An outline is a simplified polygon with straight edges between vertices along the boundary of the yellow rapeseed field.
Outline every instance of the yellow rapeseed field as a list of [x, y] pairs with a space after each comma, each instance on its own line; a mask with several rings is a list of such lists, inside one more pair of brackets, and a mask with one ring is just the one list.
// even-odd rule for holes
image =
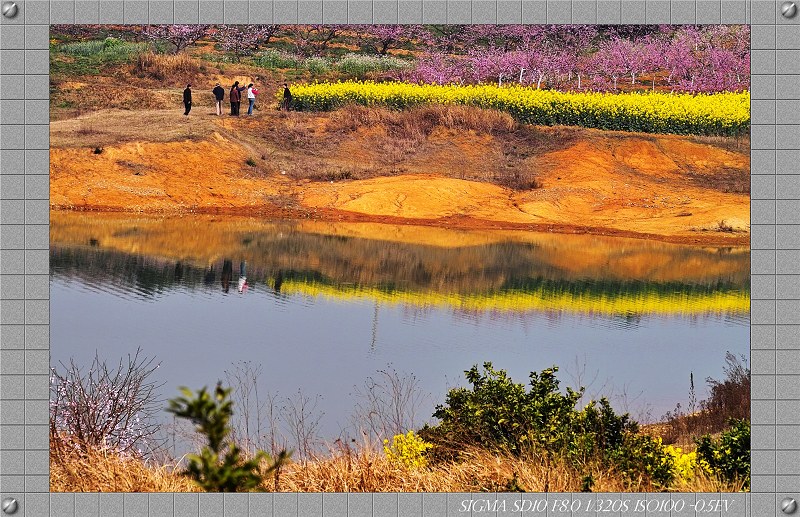
[[459, 104], [506, 111], [523, 123], [542, 125], [570, 125], [603, 129], [642, 132], [736, 136], [744, 134], [750, 129], [750, 92], [707, 94], [675, 94], [654, 92], [630, 93], [559, 92], [518, 86], [472, 85], [438, 85], [395, 82], [348, 82], [304, 84], [296, 85], [292, 88], [294, 108], [301, 110], [331, 110], [350, 103], [362, 105], [402, 109], [423, 104]]

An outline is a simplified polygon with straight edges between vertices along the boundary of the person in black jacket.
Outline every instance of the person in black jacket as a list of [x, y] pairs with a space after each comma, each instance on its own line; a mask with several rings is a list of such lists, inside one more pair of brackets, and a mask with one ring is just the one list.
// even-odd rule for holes
[[192, 103], [192, 99], [191, 84], [187, 84], [187, 86], [183, 93], [183, 100], [185, 107], [185, 111], [184, 116], [188, 116], [191, 109]]
[[229, 93], [229, 97], [231, 105], [231, 115], [235, 116], [239, 116], [240, 105], [241, 101], [241, 94], [246, 88], [243, 86], [239, 86], [239, 82], [236, 80]]
[[215, 96], [216, 112], [218, 116], [222, 116], [222, 102], [224, 99], [224, 89], [220, 85], [220, 83], [216, 83], [216, 85], [212, 92]]
[[284, 89], [283, 96], [282, 109], [287, 111], [291, 109], [291, 104], [292, 96], [288, 84], [284, 83]]

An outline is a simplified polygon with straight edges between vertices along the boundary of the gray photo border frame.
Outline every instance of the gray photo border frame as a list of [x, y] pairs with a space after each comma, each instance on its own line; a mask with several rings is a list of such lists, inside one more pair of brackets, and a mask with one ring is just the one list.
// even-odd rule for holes
[[[781, 502], [789, 496], [800, 502], [800, 226], [800, 16], [785, 18], [780, 15], [781, 2], [758, 0], [15, 0], [19, 10], [15, 18], [0, 17], [0, 499], [15, 498], [19, 507], [14, 515], [31, 517], [116, 516], [370, 516], [463, 515], [461, 501], [482, 498], [514, 500], [537, 498], [578, 500], [600, 498], [685, 501], [687, 509], [670, 515], [781, 516]], [[752, 454], [752, 492], [747, 494], [389, 494], [49, 494], [48, 394], [49, 356], [49, 28], [50, 24], [284, 23], [455, 23], [750, 24], [752, 28], [751, 274]], [[696, 501], [720, 498], [730, 501], [728, 508], [710, 513], [689, 509]], [[601, 514], [667, 516], [670, 512], [614, 512]], [[511, 512], [480, 512], [484, 515], [524, 515]], [[596, 514], [550, 512], [546, 515], [592, 515]]]

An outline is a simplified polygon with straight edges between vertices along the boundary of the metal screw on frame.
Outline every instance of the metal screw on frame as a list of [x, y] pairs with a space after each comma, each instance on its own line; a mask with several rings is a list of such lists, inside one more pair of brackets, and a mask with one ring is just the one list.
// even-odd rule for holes
[[781, 6], [781, 14], [786, 18], [793, 18], [797, 11], [797, 7], [795, 3], [791, 1], [786, 1]]
[[2, 4], [2, 14], [4, 17], [11, 18], [15, 17], [18, 11], [18, 6], [13, 2], [6, 2]]
[[797, 503], [795, 499], [788, 497], [781, 501], [781, 509], [783, 513], [788, 514], [792, 514], [796, 511], [797, 507]]
[[2, 511], [6, 514], [14, 514], [18, 508], [18, 504], [16, 499], [10, 497], [2, 500]]

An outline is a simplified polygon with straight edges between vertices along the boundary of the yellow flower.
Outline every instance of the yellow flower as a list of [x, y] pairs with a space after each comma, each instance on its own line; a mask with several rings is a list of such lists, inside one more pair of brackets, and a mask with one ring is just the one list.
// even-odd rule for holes
[[507, 111], [523, 123], [547, 125], [560, 124], [630, 131], [669, 133], [738, 135], [746, 132], [750, 123], [750, 92], [707, 94], [628, 93], [560, 92], [519, 86], [471, 85], [464, 86], [450, 85], [412, 84], [399, 82], [380, 83], [347, 81], [335, 83], [319, 83], [294, 86], [292, 99], [300, 109], [331, 110], [348, 103], [403, 109], [424, 103], [459, 104]]
[[388, 439], [384, 439], [384, 451], [390, 462], [395, 463], [410, 469], [417, 469], [424, 468], [427, 464], [426, 451], [434, 446], [427, 442], [415, 434], [413, 430], [405, 434], [394, 435], [391, 447]]

